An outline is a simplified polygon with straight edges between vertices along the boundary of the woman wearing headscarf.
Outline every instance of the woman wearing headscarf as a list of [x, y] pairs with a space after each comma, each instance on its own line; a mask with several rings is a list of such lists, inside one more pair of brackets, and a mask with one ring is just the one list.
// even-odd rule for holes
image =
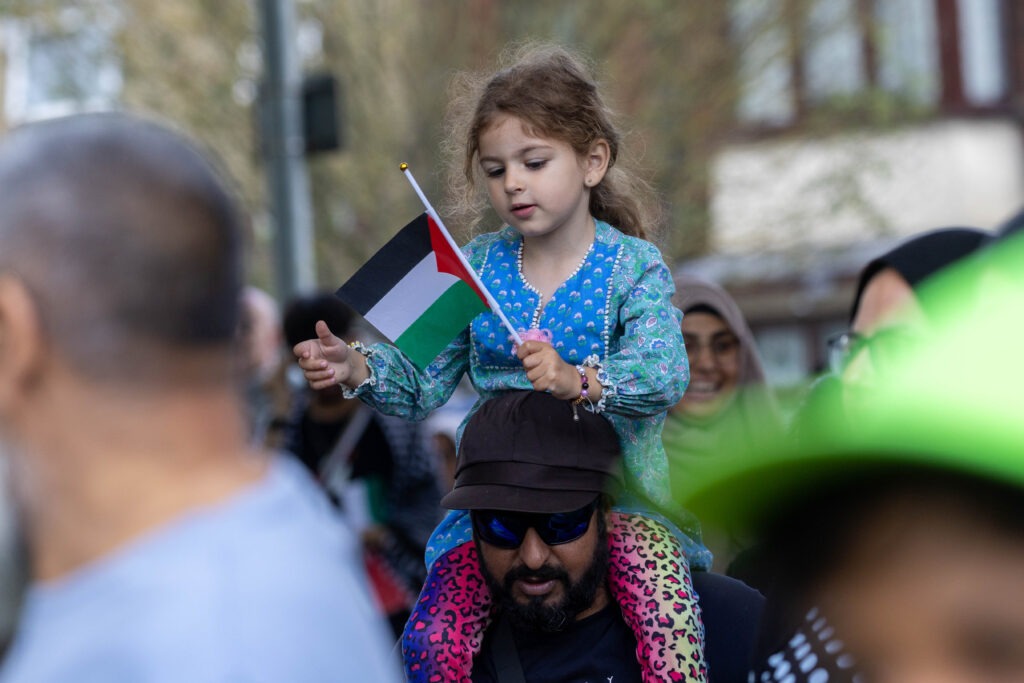
[[[830, 359], [833, 370], [850, 377], [849, 369], [855, 370], [854, 375], [862, 375], [866, 365], [852, 366], [853, 361], [870, 338], [883, 334], [913, 332], [924, 320], [924, 314], [918, 302], [916, 293], [920, 286], [938, 272], [978, 249], [990, 233], [974, 228], [952, 227], [933, 230], [912, 237], [868, 263], [861, 272], [851, 309], [849, 331], [830, 340]], [[882, 368], [872, 367], [873, 372]]]
[[[692, 467], [727, 450], [753, 448], [762, 437], [776, 434], [781, 423], [775, 399], [766, 384], [765, 375], [753, 335], [735, 301], [718, 285], [684, 274], [675, 279], [676, 292], [672, 302], [685, 314], [681, 325], [690, 365], [690, 382], [682, 400], [670, 412], [663, 431], [663, 440], [668, 454], [673, 491], [683, 486]], [[706, 542], [716, 546], [715, 568], [722, 568], [738, 548], [730, 539], [717, 538], [714, 529], [705, 530]]]
[[873, 385], [891, 364], [889, 351], [915, 344], [926, 333], [927, 319], [918, 301], [917, 291], [935, 274], [979, 249], [993, 234], [979, 229], [963, 227], [949, 227], [932, 230], [912, 236], [869, 262], [861, 270], [849, 314], [849, 329], [828, 339], [828, 358], [830, 371], [815, 380], [793, 418], [792, 427], [794, 438], [803, 440], [819, 420], [819, 413], [841, 409], [843, 402], [851, 400], [870, 400]]

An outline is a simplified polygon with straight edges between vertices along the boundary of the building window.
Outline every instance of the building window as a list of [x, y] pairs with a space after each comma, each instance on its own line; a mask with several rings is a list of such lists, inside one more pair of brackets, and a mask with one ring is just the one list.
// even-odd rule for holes
[[865, 90], [867, 83], [865, 68], [863, 36], [857, 17], [856, 0], [815, 0], [810, 6], [804, 21], [805, 44], [802, 53], [802, 66], [805, 82], [806, 100], [811, 103], [822, 102], [833, 98], [852, 95]]
[[791, 122], [795, 114], [795, 103], [788, 34], [784, 23], [783, 6], [781, 0], [734, 0], [730, 7], [730, 18], [735, 41], [741, 46], [739, 70], [740, 90], [737, 115], [740, 121], [746, 124], [781, 126]]
[[988, 108], [1007, 103], [1009, 50], [1002, 26], [1007, 0], [734, 0], [730, 3], [731, 32], [739, 49], [739, 93], [736, 118], [744, 125], [778, 128], [796, 123], [808, 110], [870, 92], [885, 93], [895, 104], [910, 105], [914, 110]]
[[115, 105], [121, 92], [122, 78], [120, 63], [113, 40], [116, 18], [111, 13], [91, 12], [71, 9], [61, 12], [56, 19], [45, 24], [28, 20], [10, 20], [3, 25], [4, 44], [7, 54], [7, 67], [5, 97], [5, 114], [9, 122], [16, 123], [77, 112], [110, 108]]
[[897, 2], [878, 0], [874, 3], [874, 43], [878, 53], [876, 81], [879, 87], [907, 102], [919, 105], [935, 105], [939, 100], [941, 84], [941, 70], [938, 53], [939, 40], [934, 0], [901, 0]]
[[1007, 87], [1007, 73], [1004, 58], [1005, 49], [1001, 27], [1001, 9], [999, 0], [958, 0], [957, 7], [959, 18], [959, 36], [964, 96], [969, 105], [984, 107], [998, 104], [1004, 97]]

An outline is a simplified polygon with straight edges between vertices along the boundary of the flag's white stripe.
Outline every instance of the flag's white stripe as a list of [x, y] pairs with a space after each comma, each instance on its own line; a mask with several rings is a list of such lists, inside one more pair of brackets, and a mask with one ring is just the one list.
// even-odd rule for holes
[[434, 253], [430, 252], [366, 313], [365, 318], [390, 340], [395, 340], [414, 322], [449, 288], [459, 279], [454, 275], [438, 272]]

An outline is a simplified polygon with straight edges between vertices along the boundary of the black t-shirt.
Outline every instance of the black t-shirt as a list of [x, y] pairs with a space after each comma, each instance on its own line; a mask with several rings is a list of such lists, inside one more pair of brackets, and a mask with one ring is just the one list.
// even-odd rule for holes
[[[324, 422], [313, 420], [304, 411], [284, 447], [297, 456], [310, 470], [314, 475], [318, 475], [324, 459], [329, 456], [342, 434], [347, 423], [347, 419]], [[390, 481], [394, 460], [391, 447], [377, 421], [370, 419], [349, 457], [352, 470], [350, 475], [351, 479], [379, 477], [382, 481]]]
[[[611, 604], [600, 612], [575, 624], [563, 634], [517, 634], [516, 641], [528, 683], [554, 682], [559, 681], [597, 683], [614, 683], [640, 681], [639, 669], [635, 659], [635, 640], [631, 630], [624, 624], [616, 604]], [[705, 657], [709, 670], [709, 683], [746, 683], [764, 601], [762, 595], [739, 581], [726, 576], [699, 571], [692, 574], [694, 588], [698, 594], [706, 633]], [[475, 662], [472, 679], [474, 683], [491, 683], [497, 680], [490, 649], [493, 630], [485, 638], [480, 655]]]
[[[554, 633], [514, 633], [514, 638], [527, 683], [641, 683], [641, 676], [635, 653], [636, 641], [631, 631], [622, 619], [618, 606], [613, 603], [595, 614], [575, 622], [563, 631]], [[474, 662], [472, 677], [473, 683], [497, 683], [496, 668], [492, 656], [493, 628], [486, 634], [480, 653]]]

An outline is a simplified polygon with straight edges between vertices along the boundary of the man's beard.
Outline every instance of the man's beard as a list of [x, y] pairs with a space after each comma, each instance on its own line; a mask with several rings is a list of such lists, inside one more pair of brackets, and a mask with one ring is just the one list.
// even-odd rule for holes
[[[480, 567], [495, 602], [514, 629], [523, 631], [554, 632], [563, 630], [581, 613], [592, 606], [598, 591], [606, 580], [609, 557], [606, 527], [603, 516], [599, 511], [597, 515], [597, 532], [598, 540], [592, 561], [578, 581], [573, 584], [566, 572], [546, 564], [535, 570], [522, 566], [511, 569], [506, 575], [503, 582], [499, 582], [481, 559]], [[531, 579], [537, 581], [556, 580], [562, 584], [564, 596], [557, 604], [544, 604], [545, 596], [531, 596], [525, 604], [518, 601], [512, 596], [514, 582], [521, 579]]]

